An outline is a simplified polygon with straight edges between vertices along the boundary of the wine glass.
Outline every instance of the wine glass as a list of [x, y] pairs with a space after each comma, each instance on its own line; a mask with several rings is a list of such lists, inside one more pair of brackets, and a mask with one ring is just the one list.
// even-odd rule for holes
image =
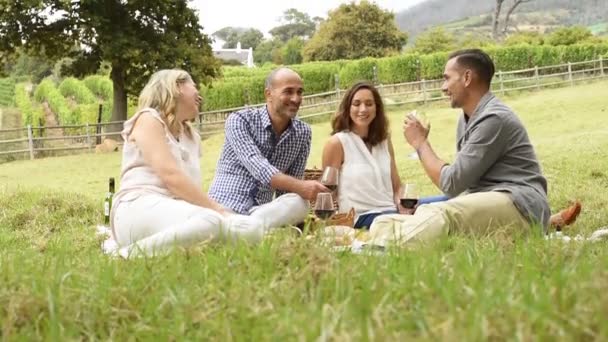
[[424, 111], [418, 110], [414, 110], [412, 113], [412, 114], [420, 123], [425, 129], [428, 129], [430, 124], [430, 121], [426, 115]]
[[402, 186], [400, 192], [400, 202], [403, 207], [409, 209], [414, 209], [418, 203], [419, 197], [418, 191], [416, 185], [412, 183], [407, 183]]
[[323, 173], [321, 177], [320, 182], [329, 189], [333, 193], [337, 190], [339, 178], [339, 172], [337, 168], [331, 166], [327, 166], [326, 168], [325, 166]]
[[334, 214], [335, 210], [334, 202], [333, 201], [333, 197], [331, 193], [318, 193], [316, 199], [314, 207], [314, 212], [316, 216], [323, 220], [327, 220], [329, 218]]

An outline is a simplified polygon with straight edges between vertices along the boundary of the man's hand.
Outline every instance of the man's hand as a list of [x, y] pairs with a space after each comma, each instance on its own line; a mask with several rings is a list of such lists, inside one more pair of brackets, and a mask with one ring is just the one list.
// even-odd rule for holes
[[406, 117], [404, 121], [403, 130], [404, 136], [407, 141], [413, 148], [417, 150], [420, 146], [427, 138], [430, 131], [430, 124], [429, 128], [425, 128], [416, 117], [414, 112], [410, 112]]
[[307, 200], [315, 200], [318, 193], [323, 192], [330, 192], [330, 190], [321, 183], [317, 181], [313, 180], [304, 180], [299, 183], [297, 194], [303, 198]]

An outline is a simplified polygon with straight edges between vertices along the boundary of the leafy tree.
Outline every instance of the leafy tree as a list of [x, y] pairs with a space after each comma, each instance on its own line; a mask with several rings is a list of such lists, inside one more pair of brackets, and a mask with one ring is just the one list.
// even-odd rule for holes
[[286, 42], [292, 38], [297, 37], [304, 39], [306, 39], [314, 34], [317, 23], [321, 21], [322, 19], [318, 17], [311, 19], [308, 14], [301, 12], [294, 8], [290, 8], [284, 12], [282, 19], [283, 24], [272, 29], [269, 32], [273, 37], [278, 39], [283, 42]]
[[430, 54], [435, 52], [439, 52], [448, 51], [455, 49], [456, 45], [456, 41], [454, 35], [441, 27], [436, 27], [421, 34], [417, 37], [415, 41], [413, 51], [423, 54]]
[[407, 41], [407, 35], [398, 30], [393, 13], [382, 9], [374, 3], [363, 0], [359, 3], [342, 4], [336, 9], [330, 12], [328, 19], [321, 23], [320, 27], [304, 48], [304, 60], [316, 60], [356, 59], [366, 57], [380, 57], [398, 53]]
[[31, 56], [20, 50], [15, 53], [15, 61], [9, 65], [7, 65], [7, 73], [9, 73], [11, 77], [18, 79], [31, 79], [31, 82], [38, 83], [43, 79], [53, 73], [53, 63], [46, 59], [34, 56]]
[[570, 27], [566, 27], [558, 29], [554, 31], [547, 37], [546, 42], [550, 45], [556, 46], [561, 45], [570, 45], [583, 42], [593, 42], [600, 39], [596, 39], [588, 28], [580, 26], [574, 26]]
[[277, 39], [271, 39], [269, 40], [265, 40], [258, 45], [256, 49], [254, 49], [253, 53], [254, 57], [254, 61], [256, 64], [261, 65], [273, 61], [273, 51], [279, 51], [283, 45], [281, 41]]
[[294, 64], [299, 64], [303, 62], [302, 52], [304, 45], [304, 41], [298, 37], [294, 37], [288, 41], [281, 49], [282, 53], [282, 60], [283, 64], [289, 65]]
[[264, 36], [262, 32], [256, 29], [252, 28], [247, 29], [247, 28], [232, 27], [228, 26], [230, 27], [225, 27], [213, 33], [212, 36], [216, 38], [220, 39], [224, 41], [223, 48], [235, 48], [240, 41], [242, 48], [251, 48], [256, 49], [258, 45], [262, 42]]
[[127, 116], [127, 94], [136, 95], [152, 73], [161, 68], [182, 68], [189, 71], [200, 82], [206, 82], [219, 73], [219, 62], [213, 57], [209, 39], [202, 31], [196, 12], [188, 6], [188, 0], [106, 0], [102, 1], [80, 0], [67, 1], [59, 0], [30, 0], [26, 1], [0, 0], [0, 50], [12, 52], [21, 45], [29, 53], [35, 53], [53, 60], [68, 56], [74, 60], [64, 72], [79, 77], [96, 72], [103, 60], [111, 64], [110, 77], [113, 83], [113, 105], [112, 120], [124, 120]]

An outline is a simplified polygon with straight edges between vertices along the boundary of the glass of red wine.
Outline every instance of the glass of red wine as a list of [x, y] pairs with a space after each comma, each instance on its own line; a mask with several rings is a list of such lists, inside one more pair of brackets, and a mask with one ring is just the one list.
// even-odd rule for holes
[[412, 183], [407, 183], [402, 185], [400, 195], [400, 202], [403, 207], [409, 209], [414, 209], [418, 203], [419, 197], [418, 191], [416, 185]]
[[326, 168], [325, 166], [323, 173], [321, 177], [320, 182], [325, 186], [333, 193], [337, 190], [339, 178], [339, 171], [336, 167], [327, 166]]
[[317, 195], [314, 207], [314, 212], [317, 217], [323, 220], [327, 220], [329, 218], [334, 214], [335, 210], [332, 193], [324, 193], [322, 192]]

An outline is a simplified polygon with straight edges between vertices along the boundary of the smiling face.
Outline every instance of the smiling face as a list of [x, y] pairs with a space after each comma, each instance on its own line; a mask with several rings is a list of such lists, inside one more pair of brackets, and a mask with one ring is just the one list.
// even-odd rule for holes
[[467, 96], [467, 92], [466, 88], [467, 84], [463, 70], [457, 63], [457, 58], [451, 58], [446, 64], [443, 75], [444, 81], [441, 87], [442, 92], [448, 97], [452, 108], [462, 108]]
[[180, 94], [176, 100], [176, 108], [175, 110], [177, 119], [181, 122], [194, 119], [198, 114], [202, 99], [199, 94], [198, 90], [195, 83], [191, 80], [188, 80], [183, 82], [178, 83]]
[[350, 118], [353, 128], [368, 128], [376, 117], [376, 103], [372, 92], [368, 89], [362, 88], [355, 93], [352, 99], [350, 107]]
[[297, 114], [302, 101], [303, 91], [303, 84], [302, 80], [298, 74], [290, 70], [281, 70], [276, 74], [270, 87], [265, 90], [265, 94], [267, 103], [270, 113], [284, 119], [293, 119]]

